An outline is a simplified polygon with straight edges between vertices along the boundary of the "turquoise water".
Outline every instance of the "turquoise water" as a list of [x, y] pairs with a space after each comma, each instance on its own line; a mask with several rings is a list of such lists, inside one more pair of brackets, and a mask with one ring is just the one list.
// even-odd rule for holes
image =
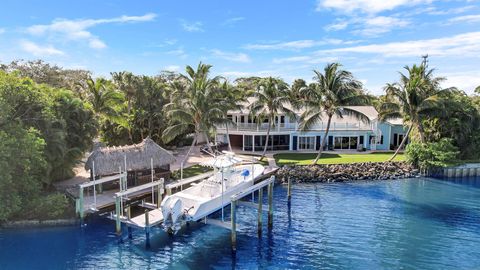
[[292, 204], [289, 212], [286, 200], [286, 189], [278, 184], [275, 188], [274, 230], [270, 233], [265, 230], [262, 237], [258, 238], [256, 232], [256, 211], [240, 207], [238, 217], [242, 231], [238, 235], [238, 253], [233, 257], [230, 247], [230, 234], [228, 230], [197, 223], [171, 238], [157, 228], [151, 235], [152, 246], [149, 250], [145, 249], [144, 234], [140, 231], [134, 231], [134, 239], [118, 243], [113, 232], [115, 224], [104, 219], [92, 219], [85, 228], [71, 227], [28, 230], [0, 230], [0, 269], [159, 269], [163, 268], [184, 269], [246, 269], [259, 268], [282, 269], [287, 268], [310, 269], [471, 269], [480, 267], [480, 179], [454, 182], [430, 179], [413, 179], [392, 181], [327, 184], [299, 184], [294, 186]]

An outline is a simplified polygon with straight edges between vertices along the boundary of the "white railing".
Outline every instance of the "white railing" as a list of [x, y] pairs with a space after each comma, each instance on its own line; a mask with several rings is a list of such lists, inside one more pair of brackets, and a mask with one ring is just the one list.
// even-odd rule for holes
[[[341, 130], [374, 130], [373, 124], [366, 123], [360, 122], [348, 123], [337, 123], [333, 122], [330, 126], [330, 131]], [[239, 123], [236, 125], [229, 125], [229, 131], [266, 131], [268, 128], [268, 123], [256, 124], [258, 123]], [[270, 129], [273, 131], [299, 131], [299, 124], [295, 123], [284, 123], [275, 125]], [[313, 131], [321, 130], [325, 130], [327, 126], [327, 122], [321, 122], [312, 126], [309, 130], [315, 130]], [[225, 125], [217, 126], [217, 130], [226, 130]]]

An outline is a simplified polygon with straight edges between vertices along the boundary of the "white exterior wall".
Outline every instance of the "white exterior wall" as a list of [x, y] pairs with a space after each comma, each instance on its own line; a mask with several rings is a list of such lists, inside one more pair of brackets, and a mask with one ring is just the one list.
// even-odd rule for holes
[[[359, 121], [357, 122], [350, 123], [346, 126], [344, 122], [339, 124], [332, 122], [328, 136], [338, 137], [347, 136], [352, 136], [363, 137], [363, 147], [370, 151], [370, 136], [374, 135], [373, 124], [364, 124]], [[324, 136], [326, 125], [324, 125], [322, 130], [314, 130], [303, 132], [298, 130], [298, 123], [297, 123], [285, 115], [285, 124], [283, 128], [276, 123], [274, 127], [270, 130], [270, 135], [290, 135], [289, 149], [293, 150], [295, 144], [298, 149], [298, 142], [294, 142], [294, 136], [298, 141], [298, 136], [321, 136], [320, 144]], [[238, 120], [238, 127], [229, 127], [229, 135], [247, 135], [262, 136], [266, 135], [266, 129], [267, 125], [265, 124], [263, 129], [261, 128], [257, 129], [255, 125], [243, 126], [242, 128], [240, 122], [241, 114], [234, 114], [232, 118]], [[381, 132], [383, 136], [383, 144], [376, 144], [376, 150], [388, 150], [390, 145], [391, 136], [391, 124], [381, 122], [376, 126]], [[227, 142], [225, 126], [220, 126], [217, 130], [217, 140]], [[248, 116], [249, 115], [244, 114], [246, 121]], [[328, 137], [325, 145], [329, 144]], [[358, 139], [358, 144], [360, 144], [360, 139]], [[244, 144], [244, 137], [243, 139], [243, 146]]]

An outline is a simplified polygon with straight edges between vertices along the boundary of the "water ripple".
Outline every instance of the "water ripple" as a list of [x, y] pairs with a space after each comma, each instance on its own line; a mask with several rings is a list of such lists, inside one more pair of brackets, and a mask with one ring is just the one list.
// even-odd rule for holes
[[256, 211], [239, 206], [237, 216], [242, 230], [238, 235], [238, 250], [235, 257], [230, 253], [230, 231], [198, 223], [184, 229], [174, 237], [170, 237], [157, 228], [151, 234], [151, 249], [145, 250], [144, 232], [134, 230], [134, 239], [118, 244], [113, 222], [101, 219], [91, 220], [86, 228], [69, 227], [28, 230], [0, 230], [0, 269], [168, 269], [264, 269], [469, 269], [480, 266], [480, 185], [472, 180], [450, 182], [424, 178], [393, 181], [320, 184], [294, 184], [291, 208], [287, 208], [286, 189], [278, 184], [275, 188], [275, 207], [273, 232], [268, 233], [265, 227], [261, 238], [257, 238]]

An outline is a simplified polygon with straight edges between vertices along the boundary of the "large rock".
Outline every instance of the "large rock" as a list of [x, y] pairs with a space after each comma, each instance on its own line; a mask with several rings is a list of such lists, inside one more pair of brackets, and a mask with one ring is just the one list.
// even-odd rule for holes
[[396, 179], [410, 177], [417, 177], [420, 172], [406, 162], [392, 162], [367, 163], [338, 164], [320, 165], [308, 165], [304, 166], [296, 165], [291, 166], [289, 165], [283, 167], [278, 170], [276, 174], [278, 179], [285, 182], [290, 178], [295, 182], [340, 182], [358, 180], [379, 180]]

